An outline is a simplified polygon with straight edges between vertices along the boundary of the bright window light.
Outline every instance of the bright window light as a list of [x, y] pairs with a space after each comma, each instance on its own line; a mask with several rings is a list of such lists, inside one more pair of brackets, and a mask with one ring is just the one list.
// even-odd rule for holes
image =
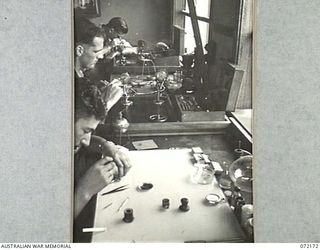
[[[210, 18], [210, 10], [211, 0], [193, 0], [195, 1], [196, 11], [197, 16], [208, 18]], [[189, 13], [189, 7], [187, 2], [186, 5], [185, 11]]]
[[[195, 44], [195, 40], [193, 31], [192, 27], [191, 18], [187, 16], [185, 18], [185, 31], [184, 44], [185, 52], [188, 53], [193, 53], [196, 45]], [[209, 23], [201, 21], [198, 21], [201, 38], [203, 48], [208, 43], [209, 35]]]
[[[185, 30], [184, 45], [185, 53], [193, 53], [195, 48], [195, 40], [192, 26], [191, 19], [189, 16], [185, 16]], [[211, 18], [210, 17], [210, 12], [211, 0], [194, 0], [195, 2], [196, 11], [197, 17]], [[203, 49], [208, 42], [209, 36], [209, 23], [207, 22], [198, 20], [199, 27], [201, 39], [203, 47]], [[186, 2], [186, 7], [185, 11], [190, 14], [188, 5]]]

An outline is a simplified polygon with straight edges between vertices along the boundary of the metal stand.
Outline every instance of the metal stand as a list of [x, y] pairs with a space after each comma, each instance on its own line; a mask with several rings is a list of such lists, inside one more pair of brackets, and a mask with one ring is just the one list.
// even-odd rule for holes
[[119, 133], [119, 145], [121, 145], [121, 143], [122, 135], [127, 132], [129, 125], [130, 125], [127, 119], [123, 117], [122, 112], [123, 111], [119, 112], [118, 117], [112, 124], [113, 129], [114, 131]]
[[160, 92], [163, 86], [163, 82], [158, 81], [157, 84], [157, 96], [156, 100], [153, 101], [154, 103], [157, 107], [157, 113], [150, 116], [149, 115], [149, 119], [153, 122], [163, 122], [167, 121], [168, 117], [160, 114], [161, 106], [164, 102], [164, 100], [161, 100], [160, 97]]
[[119, 62], [120, 67], [121, 66], [125, 66], [127, 62], [126, 61], [126, 57], [121, 53], [120, 59]]
[[156, 72], [156, 68], [154, 63], [153, 60], [149, 59], [143, 59], [142, 68], [142, 75], [144, 75], [145, 71], [145, 67], [147, 67], [148, 73], [149, 74], [150, 74], [150, 70], [148, 66], [148, 62], [150, 65], [150, 67], [151, 65], [154, 71], [154, 75]]

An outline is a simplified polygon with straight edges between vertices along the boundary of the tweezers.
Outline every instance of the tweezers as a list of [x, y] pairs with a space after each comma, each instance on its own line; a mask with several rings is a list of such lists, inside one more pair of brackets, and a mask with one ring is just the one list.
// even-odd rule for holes
[[105, 195], [112, 193], [119, 192], [127, 189], [130, 187], [126, 187], [129, 185], [122, 185], [124, 186], [120, 186], [114, 189], [109, 191], [102, 194], [101, 193], [102, 196]]

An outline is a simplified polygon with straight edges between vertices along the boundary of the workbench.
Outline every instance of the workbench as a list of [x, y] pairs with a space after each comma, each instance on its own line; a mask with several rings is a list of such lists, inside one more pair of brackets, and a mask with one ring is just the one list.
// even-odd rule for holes
[[[94, 224], [94, 228], [106, 228], [105, 232], [93, 233], [92, 242], [213, 242], [244, 241], [244, 235], [228, 203], [224, 201], [216, 205], [211, 205], [205, 200], [205, 196], [211, 193], [224, 197], [223, 193], [215, 179], [211, 185], [196, 184], [192, 178], [196, 171], [193, 165], [191, 149], [164, 149], [158, 150], [129, 151], [129, 155], [132, 163], [132, 168], [129, 172], [120, 182], [116, 182], [108, 186], [97, 195], [97, 201]], [[134, 220], [130, 223], [123, 222], [124, 211], [127, 207], [133, 209]], [[103, 196], [102, 194], [126, 183], [129, 188], [120, 192], [113, 193]], [[190, 210], [185, 212], [179, 209], [181, 198], [188, 198]], [[149, 190], [140, 190], [139, 185], [144, 182], [153, 183], [153, 188]], [[170, 206], [167, 210], [162, 207], [162, 198], [169, 198]]]
[[[223, 203], [216, 206], [206, 206], [204, 199], [206, 194], [213, 193], [224, 196], [215, 179], [212, 185], [201, 185], [190, 182], [190, 169], [192, 165], [189, 152], [192, 147], [199, 147], [214, 161], [222, 164], [230, 165], [236, 158], [234, 151], [241, 140], [241, 148], [247, 151], [252, 152], [252, 136], [245, 130], [240, 121], [223, 111], [223, 119], [209, 120], [182, 121], [177, 118], [172, 98], [167, 98], [162, 110], [170, 119], [163, 123], [152, 123], [147, 119], [156, 109], [152, 106], [154, 95], [133, 97], [133, 105], [126, 110], [122, 107], [107, 117], [105, 124], [98, 125], [95, 134], [112, 141], [129, 149], [134, 167], [121, 182], [110, 185], [103, 192], [121, 185], [128, 184], [130, 188], [124, 191], [101, 197], [101, 193], [96, 195], [87, 206], [90, 216], [86, 217], [82, 227], [105, 227], [107, 231], [99, 233], [80, 233], [76, 239], [82, 242], [202, 242], [240, 242], [247, 241], [228, 203]], [[122, 134], [114, 130], [112, 123], [120, 109], [130, 123], [128, 131]], [[117, 211], [121, 204], [128, 196], [129, 198], [125, 208], [133, 208], [135, 218], [132, 223], [126, 223], [122, 221], [124, 211]], [[133, 142], [138, 142], [143, 140], [152, 140], [157, 147], [156, 149], [139, 151], [133, 146]], [[182, 213], [178, 210], [180, 199], [184, 197], [190, 199], [190, 212]], [[150, 191], [141, 193], [137, 189], [138, 184], [143, 181], [154, 183], [154, 188]], [[165, 211], [161, 210], [161, 202], [163, 198], [169, 198], [171, 203], [169, 210]], [[251, 194], [244, 197], [247, 203], [253, 203]], [[104, 207], [112, 203], [109, 207], [104, 209]]]
[[[190, 130], [184, 133], [164, 134], [159, 135], [157, 131], [148, 131], [149, 135], [145, 135], [143, 131], [137, 132], [133, 135], [125, 135], [122, 139], [122, 144], [130, 150], [130, 155], [135, 165], [132, 170], [128, 173], [128, 179], [123, 179], [119, 185], [130, 183], [132, 197], [141, 197], [141, 193], [135, 191], [139, 181], [143, 181], [151, 182], [152, 174], [157, 173], [157, 169], [167, 168], [180, 169], [186, 167], [185, 171], [173, 171], [175, 178], [184, 178], [189, 181], [190, 179], [190, 172], [187, 168], [190, 167], [190, 159], [186, 158], [188, 154], [185, 152], [194, 147], [201, 147], [204, 153], [209, 155], [211, 160], [221, 163], [226, 162], [229, 166], [236, 158], [233, 151], [237, 146], [238, 140], [241, 140], [244, 149], [251, 151], [251, 145], [232, 122], [226, 127], [217, 126], [216, 129], [195, 132]], [[98, 235], [89, 233], [78, 235], [77, 239], [83, 242], [99, 242], [103, 241], [110, 242], [132, 242], [133, 240], [139, 242], [152, 242], [156, 241], [175, 242], [185, 242], [199, 240], [208, 242], [219, 241], [227, 242], [232, 241], [243, 242], [245, 239], [237, 221], [227, 204], [218, 205], [223, 210], [213, 214], [213, 219], [206, 220], [204, 228], [210, 228], [214, 226], [217, 229], [221, 223], [223, 229], [226, 233], [227, 237], [221, 237], [220, 233], [216, 234], [213, 232], [206, 235], [206, 237], [191, 237], [193, 231], [188, 231], [189, 237], [183, 238], [182, 235], [174, 235], [170, 237], [166, 234], [158, 236], [151, 231], [151, 235], [147, 235], [150, 229], [145, 229], [146, 235], [131, 235], [124, 237], [115, 234], [110, 238], [106, 238], [103, 233]], [[156, 208], [160, 208], [162, 198], [169, 197], [171, 201], [171, 210], [165, 211], [169, 222], [173, 215], [177, 210], [179, 199], [185, 196], [190, 199], [191, 211], [184, 215], [193, 217], [194, 209], [199, 209], [199, 207], [205, 209], [216, 209], [219, 207], [209, 207], [203, 206], [199, 202], [204, 200], [204, 195], [212, 191], [221, 195], [221, 192], [214, 181], [213, 186], [188, 183], [189, 187], [185, 193], [177, 193], [176, 185], [172, 185], [168, 180], [173, 177], [165, 170], [165, 177], [158, 178], [169, 187], [173, 187], [172, 192], [168, 191], [159, 195], [156, 188], [150, 191], [151, 194], [158, 193], [150, 202], [147, 207], [154, 213], [147, 216], [151, 221], [156, 213], [156, 225], [160, 218], [166, 214], [159, 213]], [[87, 208], [91, 214], [83, 224], [83, 227], [103, 226], [107, 227], [108, 232], [116, 226], [133, 228], [136, 222], [141, 226], [141, 223], [147, 219], [140, 214], [142, 210], [137, 209], [136, 203], [127, 203], [133, 207], [136, 218], [132, 225], [123, 225], [121, 220], [123, 216], [123, 212], [107, 218], [103, 217], [118, 208], [117, 206], [129, 195], [125, 192], [112, 194], [117, 200], [109, 202], [106, 195], [106, 202], [99, 203], [99, 195], [93, 198]], [[136, 151], [132, 143], [133, 142], [152, 139], [159, 149], [155, 150], [141, 151]], [[170, 154], [177, 154], [177, 157], [181, 157], [181, 164], [176, 164], [177, 160], [171, 163], [162, 164], [160, 160], [168, 158], [160, 154], [159, 159], [154, 157], [158, 154], [153, 155], [153, 151], [157, 152], [163, 150]], [[146, 162], [151, 161], [150, 168], [155, 169], [147, 179], [148, 172], [141, 173], [139, 158]], [[108, 130], [105, 125], [101, 125], [96, 132], [101, 136], [112, 140], [116, 142], [118, 138], [106, 133]], [[220, 217], [219, 213], [223, 213], [222, 219], [227, 215], [229, 219], [227, 221], [228, 227], [223, 222], [214, 216]], [[100, 214], [96, 212], [110, 203], [115, 203]], [[184, 227], [189, 228], [191, 223], [179, 226], [180, 232], [182, 232]], [[189, 191], [199, 192], [198, 201], [194, 200], [195, 193]], [[252, 196], [244, 197], [248, 203], [252, 202]], [[141, 180], [135, 179], [132, 175], [137, 176], [141, 176]], [[138, 199], [130, 198], [130, 201], [138, 202]], [[180, 219], [176, 219], [176, 223], [180, 224]], [[178, 174], [183, 172], [184, 177]], [[109, 221], [110, 218], [114, 218], [114, 221]], [[145, 204], [144, 199], [140, 204]], [[119, 232], [116, 228], [114, 233]]]

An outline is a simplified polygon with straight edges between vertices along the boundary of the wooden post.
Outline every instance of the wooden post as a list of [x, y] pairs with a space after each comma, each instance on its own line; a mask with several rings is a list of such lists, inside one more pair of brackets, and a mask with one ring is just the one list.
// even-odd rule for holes
[[243, 76], [244, 72], [244, 71], [239, 68], [240, 67], [229, 63], [226, 65], [228, 68], [229, 72], [231, 72], [231, 77], [232, 75], [230, 89], [226, 107], [226, 111], [231, 111], [229, 112], [235, 111], [239, 94]]
[[[195, 54], [195, 60], [194, 79], [195, 83], [198, 89], [200, 87], [201, 81], [205, 81], [204, 72], [205, 70], [205, 61], [203, 49], [200, 32], [197, 18], [196, 17], [196, 10], [194, 0], [187, 0], [189, 7], [190, 14], [195, 41], [196, 45]], [[203, 83], [206, 84], [205, 82]]]

